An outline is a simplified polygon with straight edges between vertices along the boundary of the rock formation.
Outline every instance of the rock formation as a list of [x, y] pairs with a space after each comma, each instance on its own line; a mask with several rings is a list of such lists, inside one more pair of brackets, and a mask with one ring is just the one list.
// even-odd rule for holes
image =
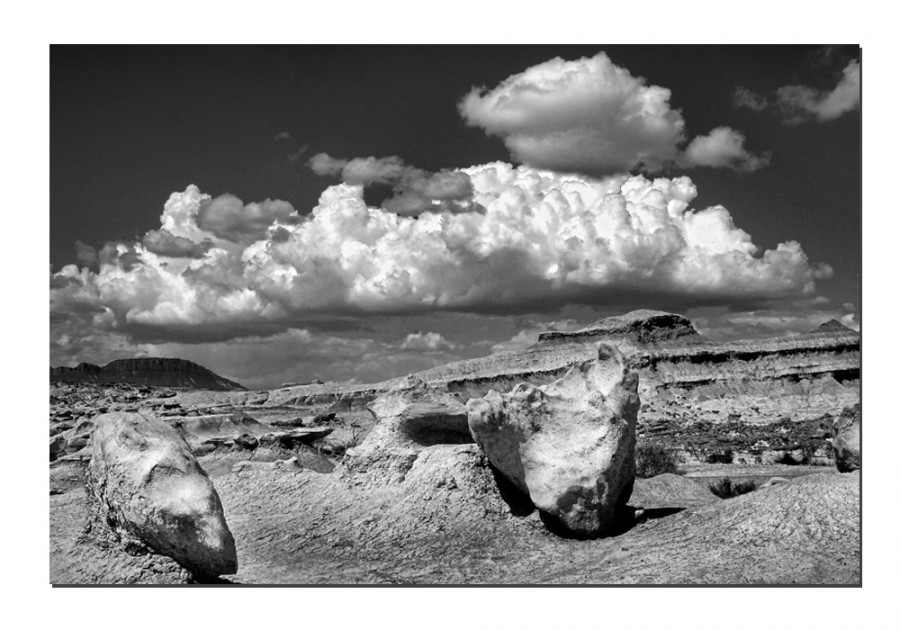
[[136, 385], [162, 387], [177, 387], [213, 390], [227, 390], [244, 389], [241, 385], [224, 378], [197, 364], [187, 360], [172, 358], [137, 358], [115, 360], [102, 367], [87, 363], [83, 363], [73, 368], [63, 367], [50, 368], [50, 381], [81, 383], [87, 382], [104, 384], [115, 383], [125, 383]]
[[350, 449], [345, 464], [351, 472], [368, 472], [373, 476], [378, 476], [389, 482], [401, 482], [422, 450], [432, 445], [471, 443], [472, 439], [469, 432], [466, 408], [457, 396], [432, 390], [420, 380], [411, 377], [370, 403], [369, 409], [378, 422], [361, 445]]
[[469, 400], [467, 404], [469, 429], [490, 462], [497, 470], [530, 498], [537, 508], [550, 518], [550, 523], [573, 535], [587, 537], [608, 533], [613, 529], [618, 510], [625, 506], [631, 494], [635, 476], [635, 430], [639, 405], [637, 374], [629, 370], [622, 355], [613, 345], [600, 343], [596, 350], [596, 359], [572, 367], [564, 377], [541, 388], [521, 382], [508, 395], [492, 391], [483, 398]]
[[[616, 344], [640, 376], [641, 423], [672, 420], [680, 423], [697, 420], [716, 422], [739, 418], [748, 423], [769, 423], [788, 413], [791, 420], [813, 420], [859, 401], [860, 334], [836, 322], [829, 322], [806, 333], [791, 337], [713, 342], [697, 332], [689, 320], [679, 315], [657, 311], [640, 310], [602, 320], [575, 332], [550, 331], [541, 334], [538, 342], [527, 348], [461, 361], [413, 374], [433, 390], [457, 394], [462, 401], [483, 396], [489, 391], [508, 392], [520, 381], [540, 386], [560, 378], [572, 365], [592, 359], [596, 343], [603, 341]], [[375, 384], [332, 384], [300, 386], [264, 392], [265, 398], [255, 395], [254, 404], [292, 407], [313, 414], [326, 410], [344, 413], [363, 410], [369, 402], [402, 383], [402, 378]], [[221, 393], [234, 405], [250, 404], [247, 392]]]
[[97, 418], [92, 443], [92, 457], [88, 470], [86, 483], [89, 507], [89, 532], [100, 540], [118, 543], [131, 550], [149, 549], [172, 558], [196, 575], [210, 577], [237, 572], [237, 559], [234, 539], [225, 521], [222, 504], [214, 487], [180, 434], [162, 421], [128, 413], [109, 413]]
[[834, 427], [832, 444], [837, 468], [840, 472], [851, 472], [861, 468], [861, 416], [860, 405], [858, 404], [851, 408], [845, 409], [835, 422]]
[[580, 330], [569, 332], [550, 331], [539, 334], [539, 342], [547, 342], [585, 338], [592, 339], [602, 336], [626, 338], [643, 344], [664, 342], [684, 338], [688, 340], [701, 340], [700, 336], [689, 320], [681, 315], [646, 309], [640, 309], [623, 315], [606, 318]]

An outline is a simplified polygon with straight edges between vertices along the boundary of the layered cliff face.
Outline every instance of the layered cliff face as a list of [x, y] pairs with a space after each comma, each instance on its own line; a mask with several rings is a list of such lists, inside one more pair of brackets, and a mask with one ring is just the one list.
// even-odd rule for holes
[[[508, 393], [519, 381], [541, 386], [560, 377], [573, 363], [590, 360], [599, 341], [614, 342], [640, 374], [641, 423], [652, 423], [664, 419], [714, 422], [740, 419], [750, 423], [771, 423], [780, 419], [811, 420], [827, 413], [836, 413], [859, 400], [860, 334], [833, 321], [802, 335], [774, 339], [713, 342], [699, 334], [688, 319], [676, 314], [642, 310], [600, 321], [574, 333], [551, 331], [540, 335], [538, 343], [524, 350], [505, 352], [430, 369], [414, 375], [433, 388], [458, 394], [462, 400], [485, 395], [491, 389]], [[335, 411], [356, 411], [398, 381], [394, 380], [372, 385], [310, 385], [269, 391], [264, 404], [270, 406], [333, 407]]]
[[114, 383], [124, 383], [134, 385], [160, 387], [173, 387], [212, 390], [227, 390], [244, 389], [241, 385], [224, 378], [197, 364], [187, 360], [171, 358], [149, 358], [142, 358], [115, 360], [102, 367], [86, 363], [82, 363], [73, 368], [64, 367], [50, 368], [50, 380], [59, 382], [109, 384]]

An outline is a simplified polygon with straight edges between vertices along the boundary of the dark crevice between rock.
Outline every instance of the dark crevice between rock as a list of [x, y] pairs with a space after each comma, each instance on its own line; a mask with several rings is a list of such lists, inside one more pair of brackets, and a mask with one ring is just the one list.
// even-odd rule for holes
[[667, 507], [663, 508], [651, 508], [640, 510], [640, 513], [637, 517], [637, 522], [641, 522], [643, 520], [654, 520], [676, 514], [685, 510], [685, 507]]
[[487, 464], [494, 478], [501, 497], [510, 508], [510, 512], [513, 516], [522, 517], [530, 515], [535, 509], [535, 507], [529, 496], [518, 488], [491, 464]]
[[468, 420], [466, 415], [449, 415], [429, 416], [418, 418], [411, 418], [402, 425], [401, 430], [406, 438], [421, 446], [470, 444], [474, 442], [468, 427]]

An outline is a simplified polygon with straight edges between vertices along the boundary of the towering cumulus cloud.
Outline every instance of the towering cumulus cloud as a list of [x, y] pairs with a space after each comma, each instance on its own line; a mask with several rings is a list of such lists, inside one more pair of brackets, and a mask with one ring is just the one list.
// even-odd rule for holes
[[[599, 180], [495, 163], [459, 170], [471, 184], [476, 211], [426, 211], [412, 217], [365, 205], [361, 185], [339, 184], [326, 188], [312, 214], [300, 218], [286, 202], [272, 201], [246, 205], [231, 196], [212, 198], [193, 186], [169, 197], [159, 227], [140, 242], [114, 245], [99, 257], [99, 271], [68, 266], [52, 276], [51, 309], [58, 317], [75, 313], [93, 326], [158, 340], [191, 338], [184, 332], [196, 331], [222, 339], [299, 326], [308, 318], [453, 310], [486, 313], [510, 310], [552, 311], [564, 303], [616, 304], [625, 299], [666, 297], [681, 305], [753, 303], [762, 300], [792, 299], [813, 294], [816, 279], [830, 276], [828, 265], [811, 265], [799, 244], [790, 240], [762, 253], [721, 205], [695, 211], [688, 206], [698, 193], [690, 178], [656, 179], [621, 176]], [[424, 337], [408, 343], [438, 342]]]
[[[671, 91], [631, 75], [627, 69], [615, 65], [604, 52], [593, 57], [570, 61], [558, 58], [539, 64], [506, 79], [493, 89], [475, 88], [459, 103], [459, 111], [468, 124], [481, 127], [489, 134], [500, 136], [515, 159], [532, 166], [560, 171], [604, 175], [626, 171], [639, 167], [654, 172], [676, 163], [683, 167], [706, 166], [752, 170], [766, 164], [742, 148], [744, 137], [727, 128], [718, 128], [702, 144], [687, 155], [682, 157], [680, 146], [685, 140], [685, 122], [680, 112], [670, 107]], [[731, 134], [723, 138], [723, 129]]]

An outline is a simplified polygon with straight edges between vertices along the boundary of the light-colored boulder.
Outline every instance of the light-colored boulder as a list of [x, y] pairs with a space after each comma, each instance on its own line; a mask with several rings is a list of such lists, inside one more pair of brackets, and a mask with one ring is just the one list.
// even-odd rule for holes
[[237, 573], [237, 559], [234, 539], [226, 523], [221, 502], [215, 488], [179, 433], [163, 421], [131, 413], [111, 413], [98, 417], [92, 441], [92, 456], [88, 469], [86, 484], [89, 508], [89, 532], [99, 539], [121, 544], [127, 549], [148, 549], [172, 558], [196, 575], [209, 577]]
[[836, 420], [833, 427], [833, 437], [832, 444], [836, 466], [839, 472], [851, 472], [861, 468], [861, 410], [858, 404], [851, 408], [846, 408]]
[[571, 535], [588, 537], [606, 534], [613, 530], [617, 512], [626, 505], [632, 491], [635, 475], [635, 430], [639, 405], [637, 373], [628, 368], [621, 353], [613, 345], [602, 343], [597, 346], [596, 359], [573, 366], [561, 379], [540, 388], [522, 382], [506, 395], [491, 390], [484, 398], [468, 400], [468, 422], [472, 435], [494, 467], [530, 498], [552, 523]]

